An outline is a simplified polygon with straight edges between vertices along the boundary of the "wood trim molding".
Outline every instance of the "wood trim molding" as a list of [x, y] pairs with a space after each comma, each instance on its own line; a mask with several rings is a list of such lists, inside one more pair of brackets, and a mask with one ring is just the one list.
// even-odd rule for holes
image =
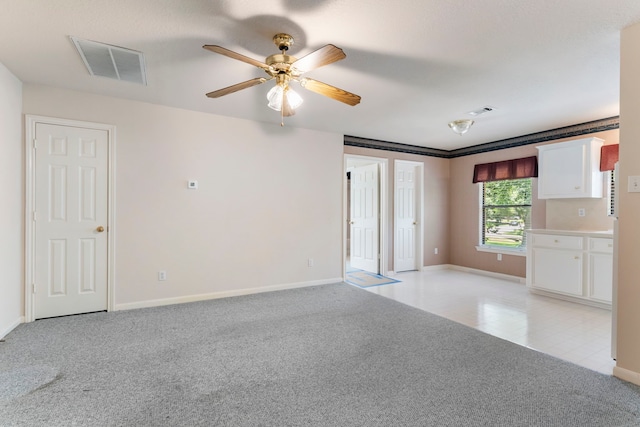
[[613, 367], [613, 374], [614, 376], [623, 380], [640, 386], [640, 373], [635, 372], [618, 366]]

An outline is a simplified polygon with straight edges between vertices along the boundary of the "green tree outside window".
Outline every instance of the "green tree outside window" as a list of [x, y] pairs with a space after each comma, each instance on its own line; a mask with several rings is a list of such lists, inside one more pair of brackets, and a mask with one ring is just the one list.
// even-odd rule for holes
[[524, 231], [530, 227], [532, 182], [530, 178], [522, 179], [494, 181], [483, 183], [483, 220], [482, 241], [483, 245], [513, 248], [525, 248], [526, 244]]

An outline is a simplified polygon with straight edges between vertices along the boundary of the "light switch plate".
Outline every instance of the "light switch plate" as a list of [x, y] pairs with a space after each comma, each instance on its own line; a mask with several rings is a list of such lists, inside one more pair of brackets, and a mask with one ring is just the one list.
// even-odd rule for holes
[[628, 179], [628, 192], [640, 192], [640, 176], [629, 176]]

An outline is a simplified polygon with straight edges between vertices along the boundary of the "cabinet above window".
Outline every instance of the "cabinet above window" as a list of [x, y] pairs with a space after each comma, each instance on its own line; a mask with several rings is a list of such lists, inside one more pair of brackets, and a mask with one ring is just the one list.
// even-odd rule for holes
[[538, 160], [539, 165], [538, 194], [538, 199], [571, 198], [603, 198], [603, 174], [599, 169], [600, 153], [604, 140], [594, 137], [547, 145], [537, 147], [539, 153]]

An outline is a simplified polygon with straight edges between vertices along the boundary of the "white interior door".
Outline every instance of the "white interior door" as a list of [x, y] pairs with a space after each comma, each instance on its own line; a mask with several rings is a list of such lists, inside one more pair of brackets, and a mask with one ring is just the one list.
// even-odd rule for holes
[[378, 163], [351, 169], [350, 234], [350, 257], [351, 267], [375, 273], [379, 273], [379, 182]]
[[108, 241], [107, 237], [108, 195], [108, 131], [41, 123], [37, 123], [35, 131], [35, 168], [34, 219], [35, 223], [34, 280], [34, 319], [105, 310], [107, 309], [107, 257]]
[[418, 228], [417, 189], [417, 166], [404, 162], [395, 162], [395, 240], [394, 251], [395, 255], [394, 268], [396, 272], [418, 270], [417, 260]]

